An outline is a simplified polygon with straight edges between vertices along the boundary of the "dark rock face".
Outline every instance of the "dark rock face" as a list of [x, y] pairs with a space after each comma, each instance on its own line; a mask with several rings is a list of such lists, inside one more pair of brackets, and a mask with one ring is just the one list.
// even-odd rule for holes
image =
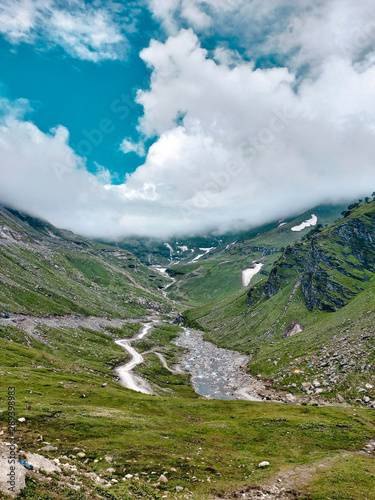
[[173, 323], [176, 325], [184, 325], [185, 323], [185, 318], [182, 314], [178, 314], [178, 315], [174, 321]]
[[298, 283], [305, 299], [307, 308], [311, 311], [317, 308], [324, 311], [332, 312], [341, 308], [363, 288], [365, 283], [369, 281], [375, 271], [375, 204], [369, 204], [370, 211], [356, 216], [355, 212], [324, 231], [316, 233], [304, 241], [287, 248], [282, 256], [272, 269], [266, 282], [250, 289], [248, 293], [248, 305], [252, 306], [261, 300], [271, 298], [287, 286]]

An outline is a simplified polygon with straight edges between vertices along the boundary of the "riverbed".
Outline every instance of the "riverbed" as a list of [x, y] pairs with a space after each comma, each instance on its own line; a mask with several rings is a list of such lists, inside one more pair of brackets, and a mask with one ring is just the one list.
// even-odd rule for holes
[[230, 400], [239, 399], [255, 401], [259, 401], [263, 400], [257, 395], [257, 389], [261, 389], [261, 383], [256, 379], [245, 372], [245, 369], [248, 362], [248, 357], [237, 352], [217, 347], [213, 344], [203, 339], [203, 333], [189, 328], [184, 328], [182, 333], [174, 342], [177, 346], [186, 348], [190, 351], [181, 359], [181, 367], [191, 374], [191, 381], [195, 391], [202, 396], [212, 399], [225, 399]]

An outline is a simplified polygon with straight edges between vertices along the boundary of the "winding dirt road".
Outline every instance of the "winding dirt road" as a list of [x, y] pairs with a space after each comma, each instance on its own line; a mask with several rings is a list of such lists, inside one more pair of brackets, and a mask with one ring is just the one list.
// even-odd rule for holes
[[115, 369], [115, 373], [119, 376], [121, 385], [129, 389], [146, 394], [153, 394], [153, 392], [144, 379], [134, 373], [133, 370], [137, 365], [141, 364], [144, 360], [143, 356], [131, 346], [131, 342], [141, 339], [146, 336], [153, 327], [155, 323], [144, 323], [140, 333], [130, 339], [117, 340], [116, 344], [120, 345], [132, 358], [129, 362]]

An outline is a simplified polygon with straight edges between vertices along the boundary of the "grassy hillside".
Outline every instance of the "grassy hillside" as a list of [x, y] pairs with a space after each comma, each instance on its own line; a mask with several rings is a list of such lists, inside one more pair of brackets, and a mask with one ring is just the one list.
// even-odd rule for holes
[[[111, 379], [111, 370], [122, 356], [120, 348], [113, 343], [114, 335], [82, 329], [44, 329], [43, 340], [30, 340], [21, 330], [7, 327], [0, 330], [2, 347], [0, 356], [2, 387], [12, 386], [16, 387], [16, 418], [25, 417], [24, 423], [17, 420], [16, 441], [20, 450], [40, 453], [77, 469], [73, 472], [64, 468], [61, 474], [30, 476], [25, 491], [18, 497], [30, 500], [73, 499], [162, 499], [167, 492], [169, 498], [182, 498], [191, 491], [194, 499], [210, 499], [249, 485], [263, 485], [284, 473], [298, 469], [317, 470], [312, 475], [312, 482], [299, 488], [309, 498], [346, 498], [373, 498], [372, 479], [375, 473], [374, 459], [357, 453], [370, 439], [375, 438], [374, 415], [362, 409], [304, 406], [196, 399], [196, 395], [182, 398], [171, 392], [161, 396], [146, 396], [123, 388]], [[7, 412], [6, 390], [0, 400], [0, 423], [6, 432]], [[162, 472], [168, 477], [168, 483], [155, 485]], [[50, 451], [37, 451], [47, 443], [58, 449]], [[271, 465], [264, 469], [257, 467], [262, 460], [268, 460]], [[93, 476], [100, 475], [103, 485], [93, 481]], [[179, 385], [178, 381], [171, 381], [171, 389]], [[74, 345], [81, 347], [78, 354], [74, 349]], [[133, 478], [123, 479], [126, 474], [131, 474]], [[106, 455], [112, 459], [110, 464], [105, 459]]]
[[193, 306], [229, 297], [243, 288], [241, 277], [242, 270], [252, 266], [253, 261], [264, 263], [260, 273], [253, 278], [252, 284], [259, 282], [271, 271], [275, 262], [281, 255], [284, 248], [300, 240], [311, 229], [307, 228], [300, 232], [291, 230], [291, 228], [299, 225], [306, 220], [310, 219], [312, 213], [318, 217], [318, 224], [324, 226], [333, 222], [338, 219], [345, 206], [339, 205], [326, 205], [317, 207], [296, 217], [269, 224], [229, 237], [209, 253], [196, 262], [190, 264], [185, 258], [181, 263], [169, 266], [169, 272], [176, 279], [176, 283], [171, 286], [168, 292], [171, 298]]
[[367, 397], [369, 406], [375, 399], [375, 393], [373, 388], [360, 391], [366, 384], [375, 385], [375, 339], [373, 327], [375, 316], [375, 269], [374, 265], [375, 217], [375, 202], [367, 203], [352, 211], [344, 218], [285, 250], [266, 279], [251, 288], [228, 299], [186, 312], [189, 322], [202, 328], [207, 332], [207, 338], [220, 345], [251, 354], [250, 371], [271, 378], [275, 387], [286, 387], [295, 392], [301, 389], [301, 382], [312, 382], [317, 378], [323, 395], [330, 399], [338, 392], [351, 401], [358, 399], [364, 404], [363, 397]]
[[156, 277], [133, 255], [126, 251], [88, 241], [69, 232], [60, 230], [47, 223], [16, 211], [0, 207], [0, 313], [28, 313], [36, 315], [75, 313], [73, 314], [127, 317], [142, 315], [149, 310], [167, 311], [171, 308], [161, 295], [158, 287], [166, 281], [160, 276]]

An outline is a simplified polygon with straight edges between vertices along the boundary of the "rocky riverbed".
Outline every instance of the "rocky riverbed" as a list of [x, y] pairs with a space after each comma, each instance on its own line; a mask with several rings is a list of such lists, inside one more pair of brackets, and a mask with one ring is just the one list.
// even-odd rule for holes
[[266, 388], [262, 382], [246, 373], [246, 368], [248, 357], [237, 352], [221, 348], [203, 339], [203, 333], [185, 327], [182, 333], [174, 343], [179, 346], [186, 348], [190, 351], [181, 360], [182, 367], [191, 374], [192, 385], [197, 393], [211, 399], [237, 399], [259, 401], [266, 399], [271, 400], [283, 401], [285, 399], [280, 395], [274, 394]]

